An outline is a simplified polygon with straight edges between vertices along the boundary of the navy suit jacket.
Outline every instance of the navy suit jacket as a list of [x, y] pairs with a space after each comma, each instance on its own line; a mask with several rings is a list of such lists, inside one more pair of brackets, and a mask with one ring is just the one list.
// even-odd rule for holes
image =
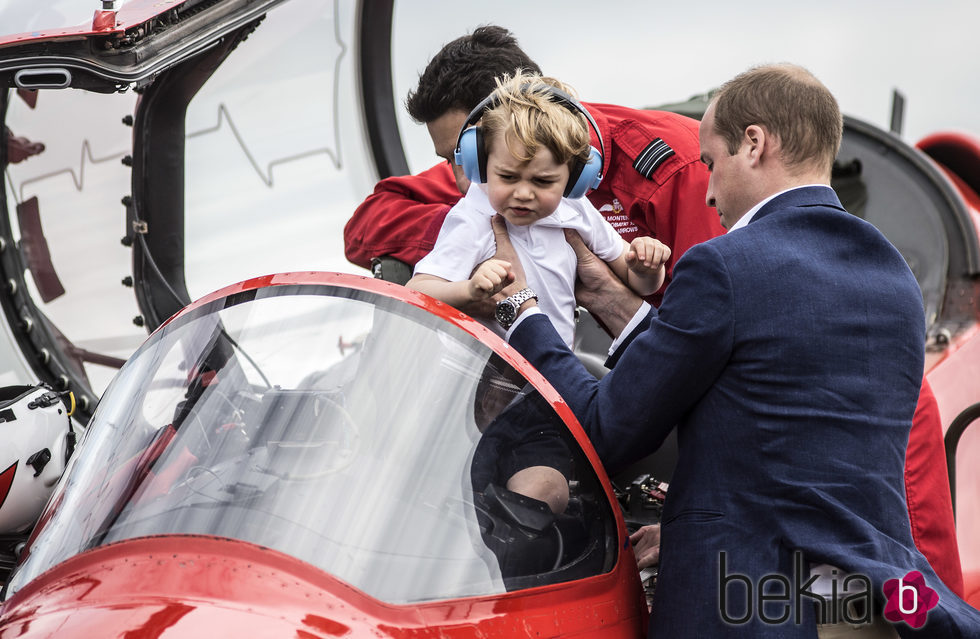
[[[678, 461], [663, 511], [660, 571], [650, 629], [650, 637], [816, 637], [813, 600], [768, 603], [764, 620], [759, 616], [758, 584], [778, 595], [782, 589], [766, 576], [779, 574], [793, 584], [809, 580], [809, 563], [826, 563], [869, 578], [880, 604], [884, 582], [918, 569], [940, 598], [919, 633], [901, 621], [895, 626], [903, 636], [980, 637], [980, 615], [945, 587], [913, 544], [905, 502], [903, 472], [906, 446], [923, 373], [925, 324], [920, 288], [899, 252], [871, 225], [847, 213], [829, 187], [804, 187], [779, 195], [764, 206], [745, 227], [690, 248], [678, 262], [659, 311], [653, 310], [618, 356], [614, 369], [598, 382], [563, 345], [544, 314], [529, 316], [515, 329], [510, 342], [538, 368], [568, 402], [610, 472], [655, 451], [675, 424], [678, 428]], [[753, 589], [723, 577], [746, 575]], [[781, 625], [769, 624], [785, 609], [790, 617]], [[730, 621], [752, 615], [746, 623], [725, 623], [721, 606]]]

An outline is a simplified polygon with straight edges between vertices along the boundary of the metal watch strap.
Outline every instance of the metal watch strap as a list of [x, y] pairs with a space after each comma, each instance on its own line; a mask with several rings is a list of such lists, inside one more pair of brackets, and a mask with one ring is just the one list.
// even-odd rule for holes
[[506, 300], [514, 305], [515, 310], [519, 309], [522, 304], [530, 299], [537, 299], [537, 296], [530, 287], [526, 287], [519, 291], [506, 299]]

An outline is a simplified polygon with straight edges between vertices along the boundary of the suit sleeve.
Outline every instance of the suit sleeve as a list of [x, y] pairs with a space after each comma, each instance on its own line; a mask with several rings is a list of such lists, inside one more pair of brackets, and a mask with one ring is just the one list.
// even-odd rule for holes
[[649, 327], [651, 319], [656, 316], [656, 313], [649, 313], [633, 327], [629, 334], [622, 338], [617, 346], [615, 351], [612, 352], [604, 363], [605, 367], [611, 370], [618, 363], [619, 359], [626, 348], [636, 337], [644, 332]]
[[624, 347], [616, 367], [600, 381], [595, 379], [563, 344], [544, 314], [530, 316], [515, 329], [510, 341], [549, 381], [567, 402], [586, 432], [608, 471], [612, 473], [656, 450], [670, 431], [704, 395], [716, 380], [732, 353], [734, 337], [732, 288], [726, 265], [713, 246], [696, 246], [678, 266], [674, 283], [668, 290], [659, 311], [651, 309], [648, 326]]
[[344, 228], [345, 256], [352, 263], [369, 269], [372, 257], [390, 256], [412, 265], [431, 250], [447, 212], [461, 197], [449, 166], [444, 162], [416, 175], [391, 177], [378, 182], [373, 193], [358, 206]]

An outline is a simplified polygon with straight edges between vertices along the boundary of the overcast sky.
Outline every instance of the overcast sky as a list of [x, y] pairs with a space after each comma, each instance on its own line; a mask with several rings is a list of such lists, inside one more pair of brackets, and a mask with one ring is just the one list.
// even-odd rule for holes
[[[681, 101], [716, 86], [754, 64], [785, 61], [804, 65], [826, 84], [836, 96], [844, 113], [888, 129], [893, 89], [899, 89], [906, 97], [903, 139], [911, 144], [937, 130], [962, 130], [980, 137], [980, 50], [975, 33], [980, 21], [980, 0], [949, 0], [929, 3], [912, 0], [821, 0], [817, 1], [765, 0], [666, 2], [661, 0], [457, 1], [407, 0], [395, 3], [394, 51], [395, 95], [402, 100], [433, 53], [446, 42], [481, 24], [497, 23], [510, 29], [545, 72], [571, 84], [583, 99], [638, 107]], [[400, 122], [412, 168], [418, 170], [436, 162], [423, 126], [414, 125], [399, 104]]]

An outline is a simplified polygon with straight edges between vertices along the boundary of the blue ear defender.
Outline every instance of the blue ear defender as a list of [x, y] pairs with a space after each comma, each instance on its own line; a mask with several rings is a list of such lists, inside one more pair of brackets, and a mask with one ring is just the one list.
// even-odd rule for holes
[[[482, 152], [482, 131], [478, 132], [481, 127], [470, 127], [461, 132], [454, 156], [455, 163], [463, 168], [463, 172], [471, 182], [480, 183], [486, 183], [485, 152]], [[481, 171], [481, 155], [484, 159]]]
[[564, 197], [574, 199], [582, 197], [590, 190], [598, 187], [602, 179], [601, 173], [603, 162], [602, 154], [594, 147], [590, 147], [590, 156], [586, 163], [576, 162], [573, 166], [564, 193]]
[[[583, 114], [595, 132], [600, 144], [600, 149], [591, 146], [587, 162], [575, 162], [572, 166], [563, 196], [572, 199], [583, 197], [590, 189], [596, 189], [602, 180], [602, 168], [605, 160], [601, 150], [603, 144], [601, 134], [593, 118], [583, 106], [570, 95], [554, 87], [547, 87], [547, 92], [553, 100], [571, 111]], [[487, 155], [481, 127], [472, 125], [479, 121], [485, 111], [494, 107], [497, 103], [495, 94], [491, 94], [472, 110], [462, 125], [454, 154], [455, 163], [463, 168], [464, 173], [471, 182], [482, 183], [487, 182]]]

